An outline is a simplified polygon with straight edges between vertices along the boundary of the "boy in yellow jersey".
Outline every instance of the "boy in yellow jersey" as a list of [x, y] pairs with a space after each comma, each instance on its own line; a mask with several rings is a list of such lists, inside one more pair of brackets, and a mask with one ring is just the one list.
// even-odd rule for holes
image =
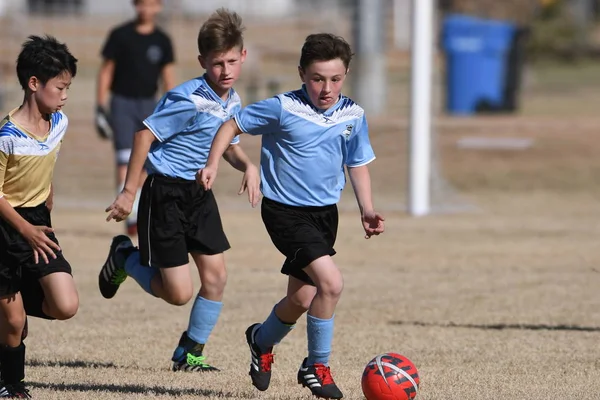
[[55, 163], [68, 123], [67, 116], [60, 111], [67, 101], [67, 91], [76, 72], [76, 60], [66, 46], [52, 37], [30, 36], [24, 44], [17, 60], [17, 75], [24, 92], [23, 104], [12, 111], [0, 123], [0, 381], [0, 398], [32, 398], [23, 382], [24, 374], [25, 346], [23, 342], [27, 315], [48, 319], [66, 320], [74, 316], [79, 306], [78, 294], [72, 278], [70, 265], [64, 257], [52, 228], [50, 213], [52, 206], [52, 180]]

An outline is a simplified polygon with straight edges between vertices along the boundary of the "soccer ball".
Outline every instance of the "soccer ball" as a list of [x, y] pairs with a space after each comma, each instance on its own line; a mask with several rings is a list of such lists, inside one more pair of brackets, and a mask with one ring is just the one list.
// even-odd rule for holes
[[401, 355], [394, 353], [386, 353], [377, 356], [368, 363], [364, 370], [362, 377], [362, 390], [367, 400], [413, 400], [416, 396], [420, 380], [417, 369], [413, 363], [407, 358]]

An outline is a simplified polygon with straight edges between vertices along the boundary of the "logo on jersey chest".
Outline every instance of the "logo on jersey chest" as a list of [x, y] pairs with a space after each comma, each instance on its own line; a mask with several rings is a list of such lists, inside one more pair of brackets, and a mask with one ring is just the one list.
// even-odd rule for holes
[[151, 45], [147, 50], [147, 54], [146, 55], [149, 62], [153, 64], [158, 64], [162, 58], [163, 56], [162, 50], [159, 46], [155, 45]]
[[346, 125], [346, 128], [342, 133], [346, 140], [348, 140], [352, 132], [353, 126], [354, 125], [348, 124], [350, 125]]

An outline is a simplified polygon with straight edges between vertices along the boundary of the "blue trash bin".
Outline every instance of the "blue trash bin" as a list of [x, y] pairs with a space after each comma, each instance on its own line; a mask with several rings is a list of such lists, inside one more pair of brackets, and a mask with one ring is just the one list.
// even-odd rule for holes
[[500, 21], [488, 20], [462, 15], [451, 15], [445, 19], [443, 33], [443, 45], [446, 55], [446, 108], [449, 113], [467, 115], [480, 111], [491, 111], [502, 108], [507, 66], [507, 57], [516, 29], [514, 24]]

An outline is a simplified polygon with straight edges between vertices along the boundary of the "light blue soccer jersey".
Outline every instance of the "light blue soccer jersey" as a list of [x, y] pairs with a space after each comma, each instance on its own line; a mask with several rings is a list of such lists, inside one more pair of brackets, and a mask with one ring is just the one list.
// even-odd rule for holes
[[[188, 81], [167, 92], [159, 101], [152, 115], [144, 121], [145, 126], [159, 139], [152, 144], [145, 166], [148, 174], [157, 174], [189, 180], [194, 180], [196, 172], [205, 166], [213, 139], [221, 124], [229, 119], [241, 109], [241, 99], [232, 88], [228, 100], [224, 101], [211, 89], [203, 76]], [[231, 144], [239, 143], [239, 138], [235, 138]]]
[[346, 182], [343, 166], [354, 167], [365, 165], [376, 159], [369, 140], [367, 123], [364, 110], [350, 99], [342, 95], [336, 104], [326, 111], [319, 110], [312, 105], [304, 88], [298, 90], [281, 94], [275, 97], [252, 104], [236, 114], [235, 119], [241, 131], [254, 135], [262, 135], [261, 166], [261, 189], [265, 197], [284, 204], [295, 206], [322, 206], [334, 204], [338, 202]]

